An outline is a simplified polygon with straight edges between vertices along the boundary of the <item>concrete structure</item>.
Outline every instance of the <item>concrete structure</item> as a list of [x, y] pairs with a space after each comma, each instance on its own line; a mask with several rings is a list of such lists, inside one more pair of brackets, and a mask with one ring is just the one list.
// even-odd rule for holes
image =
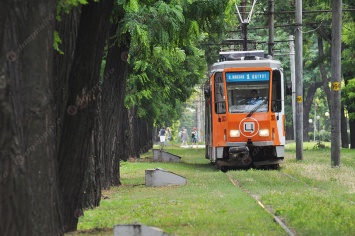
[[159, 149], [153, 149], [153, 160], [159, 162], [180, 162], [181, 157], [178, 156], [167, 152], [165, 150]]
[[183, 177], [174, 173], [158, 168], [154, 168], [156, 169], [151, 169], [145, 170], [145, 185], [148, 187], [155, 187], [173, 185], [185, 185], [187, 182], [186, 178]]
[[115, 225], [114, 230], [114, 236], [168, 236], [170, 235], [166, 233], [161, 230], [161, 229], [153, 227], [149, 227], [145, 225], [137, 224], [128, 224], [126, 225]]

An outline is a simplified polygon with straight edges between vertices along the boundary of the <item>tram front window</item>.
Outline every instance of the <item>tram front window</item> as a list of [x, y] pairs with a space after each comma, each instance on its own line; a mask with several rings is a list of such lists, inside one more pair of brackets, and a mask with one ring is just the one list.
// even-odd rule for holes
[[227, 86], [228, 95], [229, 113], [248, 113], [256, 109], [255, 112], [268, 112], [268, 101], [269, 87], [269, 83], [261, 82], [263, 83], [228, 83]]

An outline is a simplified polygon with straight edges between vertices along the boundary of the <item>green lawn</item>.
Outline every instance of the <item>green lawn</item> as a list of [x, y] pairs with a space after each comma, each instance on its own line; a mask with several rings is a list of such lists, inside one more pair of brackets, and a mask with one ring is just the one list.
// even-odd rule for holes
[[[188, 148], [181, 148], [177, 146], [167, 146], [166, 150], [182, 157], [180, 163], [134, 162], [121, 162], [121, 174], [122, 186], [113, 188], [103, 193], [104, 198], [98, 208], [84, 211], [84, 216], [80, 218], [78, 226], [79, 230], [72, 234], [79, 235], [112, 235], [114, 224], [129, 224], [135, 222], [160, 228], [171, 235], [287, 235], [285, 231], [273, 221], [272, 216], [265, 211], [250, 197], [242, 190], [234, 186], [227, 175], [215, 169], [204, 156], [204, 149]], [[287, 144], [285, 160], [280, 169], [275, 171], [257, 170], [252, 169], [247, 171], [230, 171], [226, 173], [231, 176], [245, 189], [258, 198], [272, 211], [283, 219], [289, 227], [293, 228], [299, 235], [354, 235], [355, 229], [355, 169], [355, 150], [342, 150], [341, 168], [330, 168], [330, 149], [313, 149], [314, 143], [304, 143], [304, 161], [296, 161], [294, 144]], [[185, 186], [145, 187], [145, 170], [157, 167], [162, 168], [188, 178]], [[148, 160], [152, 155], [152, 151], [143, 155]]]
[[287, 145], [286, 158], [279, 171], [264, 171], [254, 170], [248, 171], [230, 172], [234, 178], [238, 180], [240, 184], [254, 194], [259, 196], [262, 202], [273, 209], [274, 213], [285, 218], [288, 225], [295, 229], [298, 234], [303, 235], [355, 235], [355, 150], [341, 150], [341, 168], [332, 168], [330, 164], [331, 160], [330, 148], [320, 149], [313, 149], [315, 143], [304, 143], [304, 161], [296, 161], [295, 148], [295, 144], [291, 144]]

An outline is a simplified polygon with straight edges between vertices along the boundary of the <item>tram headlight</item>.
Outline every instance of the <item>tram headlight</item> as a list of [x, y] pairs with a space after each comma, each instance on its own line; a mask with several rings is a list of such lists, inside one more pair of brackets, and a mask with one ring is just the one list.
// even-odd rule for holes
[[240, 137], [240, 130], [230, 130], [230, 137]]
[[266, 137], [270, 136], [269, 135], [269, 130], [267, 129], [260, 129], [259, 132], [259, 136]]

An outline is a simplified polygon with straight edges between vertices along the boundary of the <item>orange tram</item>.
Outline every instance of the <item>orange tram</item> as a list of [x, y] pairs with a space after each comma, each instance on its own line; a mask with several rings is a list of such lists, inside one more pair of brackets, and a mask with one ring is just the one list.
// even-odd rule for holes
[[284, 95], [284, 77], [280, 62], [271, 58], [265, 58], [263, 51], [231, 51], [229, 52], [220, 52], [220, 60], [213, 65], [205, 89], [205, 104], [206, 108], [205, 123], [206, 157], [223, 171], [227, 171], [230, 167], [244, 168], [255, 167], [278, 168], [284, 157], [285, 134]]

